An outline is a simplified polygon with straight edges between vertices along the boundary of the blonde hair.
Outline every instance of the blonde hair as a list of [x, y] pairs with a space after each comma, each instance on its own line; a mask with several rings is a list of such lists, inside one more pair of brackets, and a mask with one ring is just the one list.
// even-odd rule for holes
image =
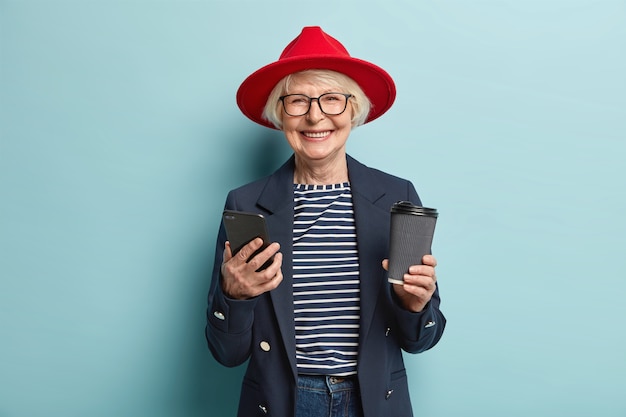
[[338, 89], [338, 92], [348, 93], [352, 95], [350, 99], [352, 107], [352, 126], [355, 127], [362, 125], [366, 120], [371, 108], [371, 102], [357, 83], [351, 78], [339, 72], [328, 70], [306, 70], [288, 75], [278, 82], [269, 95], [263, 112], [262, 117], [274, 125], [277, 129], [282, 129], [282, 104], [279, 98], [289, 92], [289, 88], [294, 81], [304, 79], [309, 82], [318, 83], [329, 87]]

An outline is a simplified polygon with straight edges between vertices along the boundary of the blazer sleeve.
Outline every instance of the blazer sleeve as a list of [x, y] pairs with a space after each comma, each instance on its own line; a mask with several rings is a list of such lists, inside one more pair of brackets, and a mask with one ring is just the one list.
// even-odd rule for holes
[[[402, 349], [410, 353], [419, 353], [427, 350], [435, 346], [442, 337], [446, 323], [446, 319], [440, 309], [440, 299], [438, 286], [431, 299], [422, 311], [418, 313], [410, 312], [402, 307], [392, 288], [392, 284], [387, 285], [388, 296], [391, 300], [392, 309], [400, 332], [400, 340]], [[415, 204], [422, 205], [421, 201], [412, 183], [407, 181], [407, 199]]]
[[[226, 240], [226, 235], [223, 223], [221, 223], [216, 244], [214, 264], [211, 283], [208, 298], [207, 319], [205, 334], [209, 348], [216, 360], [225, 366], [232, 367], [240, 365], [248, 359], [251, 351], [252, 329], [254, 318], [254, 309], [256, 305], [257, 299], [243, 300], [230, 299], [223, 293], [221, 285], [221, 266], [223, 259], [223, 252]], [[232, 191], [227, 198], [225, 209], [237, 209]]]
[[389, 287], [390, 296], [393, 300], [392, 302], [394, 313], [401, 336], [401, 345], [402, 349], [410, 353], [419, 353], [427, 350], [435, 346], [442, 336], [446, 324], [446, 320], [439, 308], [440, 301], [438, 289], [437, 288], [432, 298], [422, 311], [418, 313], [411, 312], [406, 310], [401, 307], [391, 287]]

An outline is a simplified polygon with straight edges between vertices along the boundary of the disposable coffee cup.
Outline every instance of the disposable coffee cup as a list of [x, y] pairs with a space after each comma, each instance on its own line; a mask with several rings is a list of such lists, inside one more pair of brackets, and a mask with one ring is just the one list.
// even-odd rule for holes
[[390, 246], [389, 261], [388, 282], [396, 284], [403, 284], [403, 277], [408, 271], [410, 266], [422, 264], [423, 255], [431, 254], [431, 247], [438, 213], [436, 209], [418, 206], [406, 201], [401, 201], [394, 204], [391, 209]]

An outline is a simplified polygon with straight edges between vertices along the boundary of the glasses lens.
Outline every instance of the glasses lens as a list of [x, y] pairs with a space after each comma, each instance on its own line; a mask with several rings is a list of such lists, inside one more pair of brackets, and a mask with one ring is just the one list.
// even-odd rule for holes
[[308, 113], [310, 100], [308, 96], [296, 94], [286, 95], [288, 96], [283, 97], [283, 102], [284, 108], [287, 114], [293, 116], [300, 116]]
[[322, 95], [317, 99], [323, 112], [329, 115], [336, 115], [340, 114], [344, 111], [346, 107], [347, 99], [345, 95], [337, 93], [327, 93]]

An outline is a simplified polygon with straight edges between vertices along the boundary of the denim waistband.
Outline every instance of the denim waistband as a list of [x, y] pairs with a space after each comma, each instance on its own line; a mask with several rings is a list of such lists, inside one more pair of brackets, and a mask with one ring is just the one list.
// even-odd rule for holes
[[330, 393], [341, 391], [355, 390], [358, 386], [358, 381], [356, 375], [348, 376], [338, 376], [316, 375], [306, 375], [300, 374], [298, 377], [298, 389], [305, 389], [317, 391], [324, 391]]

